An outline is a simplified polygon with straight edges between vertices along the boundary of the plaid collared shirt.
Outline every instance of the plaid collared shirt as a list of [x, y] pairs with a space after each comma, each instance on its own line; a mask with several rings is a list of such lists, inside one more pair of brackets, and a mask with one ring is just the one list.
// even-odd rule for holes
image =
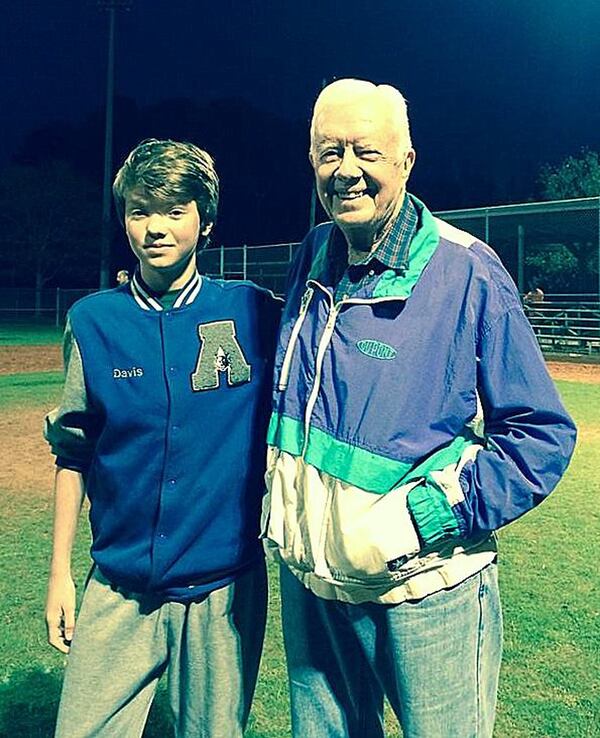
[[347, 244], [339, 228], [335, 228], [332, 239], [330, 253], [336, 275], [340, 275], [335, 291], [335, 299], [338, 300], [351, 295], [367, 285], [370, 281], [387, 269], [395, 269], [399, 274], [407, 269], [409, 256], [410, 244], [418, 225], [418, 213], [408, 194], [406, 193], [402, 207], [389, 233], [376, 248], [374, 252], [369, 254], [363, 261], [348, 265]]

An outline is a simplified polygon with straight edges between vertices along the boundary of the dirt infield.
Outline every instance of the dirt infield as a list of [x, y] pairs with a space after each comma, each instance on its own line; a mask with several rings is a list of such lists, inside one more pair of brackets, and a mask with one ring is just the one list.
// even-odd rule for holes
[[594, 364], [570, 362], [547, 361], [547, 365], [550, 373], [554, 379], [570, 381], [577, 381], [589, 383], [600, 384], [600, 364]]
[[[54, 460], [42, 435], [44, 412], [38, 408], [32, 409], [12, 408], [0, 415], [0, 433], [7, 442], [7, 451], [0, 469], [0, 488], [4, 492], [16, 492], [19, 496], [3, 495], [3, 514], [10, 515], [11, 508], [22, 503], [22, 495], [26, 493], [37, 500], [49, 499], [54, 472]], [[33, 498], [30, 504], [35, 504]]]
[[62, 369], [62, 347], [56, 343], [46, 345], [19, 345], [3, 347], [0, 353], [0, 374], [4, 375], [25, 372], [37, 372], [57, 370]]
[[[22, 345], [3, 348], [0, 354], [0, 374], [6, 374], [58, 370], [62, 369], [62, 353], [60, 345], [52, 344], [48, 345]], [[600, 364], [583, 363], [571, 361], [560, 361], [552, 360], [547, 362], [550, 373], [554, 379], [592, 383], [600, 383]]]

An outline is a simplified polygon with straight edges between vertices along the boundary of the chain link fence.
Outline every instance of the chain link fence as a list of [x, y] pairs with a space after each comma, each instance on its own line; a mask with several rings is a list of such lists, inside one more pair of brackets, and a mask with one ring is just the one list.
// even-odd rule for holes
[[599, 256], [600, 252], [600, 198], [584, 198], [573, 200], [501, 206], [464, 210], [444, 211], [436, 214], [453, 225], [472, 234], [490, 244], [498, 254], [522, 293], [539, 286], [545, 293], [577, 301], [584, 299], [600, 300]]
[[3, 288], [0, 292], [0, 318], [3, 322], [22, 323], [35, 322], [60, 326], [64, 324], [66, 314], [71, 305], [79, 299], [97, 290], [91, 289], [44, 288], [37, 290], [33, 288]]
[[[600, 197], [560, 201], [499, 206], [437, 212], [437, 216], [490, 244], [499, 255], [522, 294], [537, 288], [544, 292], [543, 303], [526, 306], [531, 322], [543, 348], [549, 351], [600, 355]], [[211, 247], [197, 255], [200, 273], [224, 279], [249, 279], [279, 294], [284, 292], [288, 268], [298, 243], [281, 243], [256, 246]], [[33, 319], [62, 325], [70, 304], [94, 290], [61, 289], [5, 288], [0, 293], [0, 319], [14, 321]]]
[[[435, 214], [440, 218], [490, 244], [499, 255], [522, 294], [538, 286], [546, 293], [567, 300], [600, 300], [599, 256], [600, 252], [600, 198], [584, 198], [573, 200], [500, 206], [462, 210], [442, 211]], [[215, 277], [250, 279], [279, 293], [283, 291], [288, 266], [298, 243], [287, 243], [270, 245], [210, 248], [198, 255], [201, 272]]]
[[198, 264], [200, 272], [207, 275], [223, 279], [247, 279], [267, 288], [278, 294], [284, 294], [287, 272], [295, 250], [300, 244], [296, 242], [279, 244], [252, 246], [228, 247], [209, 248], [198, 255]]

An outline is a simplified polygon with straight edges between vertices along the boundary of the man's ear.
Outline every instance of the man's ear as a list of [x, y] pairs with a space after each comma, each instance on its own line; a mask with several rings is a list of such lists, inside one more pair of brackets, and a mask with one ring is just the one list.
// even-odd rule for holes
[[405, 177], [409, 178], [408, 177], [415, 163], [416, 157], [416, 151], [411, 148], [405, 156], [403, 163], [403, 168]]
[[205, 237], [209, 235], [213, 228], [214, 224], [213, 222], [205, 224], [200, 231], [201, 235]]
[[311, 165], [314, 169], [314, 159], [312, 149], [311, 147], [308, 152], [308, 158]]

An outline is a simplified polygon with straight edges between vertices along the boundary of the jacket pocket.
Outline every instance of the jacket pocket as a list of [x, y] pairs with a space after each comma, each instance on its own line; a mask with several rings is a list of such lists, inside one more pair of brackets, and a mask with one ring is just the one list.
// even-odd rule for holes
[[[319, 503], [323, 489], [317, 481], [306, 478], [319, 473], [314, 469], [305, 466], [302, 460], [271, 446], [268, 453], [267, 470], [265, 477], [267, 492], [263, 504], [261, 528], [267, 547], [277, 548], [282, 559], [292, 567], [305, 571], [312, 571], [315, 566], [315, 556], [313, 552], [317, 548], [323, 520], [323, 511]], [[310, 498], [301, 492], [308, 486], [312, 488]]]
[[419, 553], [420, 549], [419, 539], [407, 505], [408, 492], [423, 481], [417, 480], [382, 495], [367, 492], [339, 481], [335, 483], [330, 509], [328, 530], [325, 539], [324, 553], [326, 562], [334, 578], [347, 581], [384, 580], [394, 580], [394, 572]]

